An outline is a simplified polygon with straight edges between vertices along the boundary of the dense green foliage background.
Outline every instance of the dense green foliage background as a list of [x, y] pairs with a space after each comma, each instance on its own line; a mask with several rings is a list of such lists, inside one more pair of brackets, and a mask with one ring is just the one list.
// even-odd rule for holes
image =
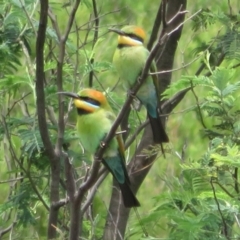
[[[240, 116], [239, 97], [240, 93], [239, 68], [240, 44], [239, 15], [240, 5], [239, 1], [211, 1], [200, 0], [193, 2], [188, 2], [186, 19], [202, 8], [195, 17], [186, 21], [176, 54], [171, 87], [164, 93], [168, 99], [181, 90], [192, 87], [181, 102], [170, 115], [166, 127], [171, 142], [165, 146], [167, 154], [165, 160], [160, 154], [137, 194], [141, 206], [138, 210], [149, 236], [144, 236], [143, 231], [134, 211], [131, 212], [125, 239], [240, 239], [239, 222], [239, 189], [238, 170], [240, 166], [239, 153]], [[35, 44], [39, 13], [39, 2], [31, 0], [14, 0], [0, 2], [0, 110], [1, 114], [0, 137], [0, 185], [1, 189], [0, 202], [0, 232], [13, 224], [11, 230], [1, 239], [45, 239], [48, 219], [50, 168], [40, 136], [36, 115], [35, 72]], [[80, 5], [66, 45], [66, 52], [63, 71], [64, 81], [64, 90], [71, 91], [89, 86], [89, 77], [93, 71], [93, 87], [106, 92], [109, 100], [117, 114], [125, 99], [125, 93], [111, 63], [117, 40], [115, 35], [108, 32], [108, 27], [130, 24], [140, 25], [150, 34], [159, 2], [158, 0], [137, 2], [127, 0], [121, 1], [104, 0], [97, 3], [99, 14], [99, 28], [97, 40], [94, 29], [94, 18], [92, 1], [84, 0]], [[47, 43], [45, 47], [45, 71], [46, 75], [45, 90], [47, 106], [48, 125], [52, 142], [56, 143], [57, 133], [56, 114], [58, 111], [56, 78], [57, 58], [59, 53], [57, 33], [54, 29], [53, 21], [49, 19], [47, 33]], [[99, 239], [103, 230], [111, 192], [111, 179], [109, 175], [97, 191], [92, 207], [84, 220], [84, 238], [89, 239]], [[86, 173], [91, 160], [84, 155], [74, 130], [76, 114], [71, 111], [71, 103], [65, 101], [65, 114], [69, 115], [64, 136], [64, 149], [70, 156], [76, 169], [76, 178], [82, 178]], [[72, 2], [50, 1], [50, 7], [62, 32], [65, 29]], [[131, 134], [145, 117], [145, 109], [138, 112], [132, 111], [130, 116]], [[61, 226], [69, 226], [69, 206], [63, 206], [60, 213]], [[64, 166], [62, 162], [61, 185], [60, 197], [65, 198]], [[139, 136], [125, 153], [128, 161], [137, 145]], [[67, 239], [66, 228], [58, 227], [58, 239]], [[94, 64], [89, 64], [94, 57]]]

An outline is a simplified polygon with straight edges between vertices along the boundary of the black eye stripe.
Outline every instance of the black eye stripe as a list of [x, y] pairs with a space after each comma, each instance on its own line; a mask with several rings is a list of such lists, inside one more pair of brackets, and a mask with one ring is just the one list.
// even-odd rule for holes
[[83, 100], [94, 105], [99, 106], [100, 106], [100, 102], [96, 100], [89, 97], [87, 97], [79, 96], [79, 99]]
[[143, 43], [144, 41], [144, 39], [134, 34], [131, 33], [127, 34], [129, 33], [125, 33], [125, 35], [131, 38], [139, 41]]
[[77, 108], [77, 111], [78, 115], [85, 115], [91, 113], [89, 111], [79, 108]]

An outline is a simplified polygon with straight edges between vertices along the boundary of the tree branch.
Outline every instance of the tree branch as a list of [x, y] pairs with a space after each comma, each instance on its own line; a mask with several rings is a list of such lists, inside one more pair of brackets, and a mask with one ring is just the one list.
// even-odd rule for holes
[[160, 3], [159, 7], [154, 23], [151, 33], [151, 35], [149, 41], [147, 45], [147, 49], [150, 51], [152, 49], [153, 45], [157, 38], [158, 33], [161, 25], [162, 17], [162, 1], [161, 4]]
[[[46, 109], [45, 101], [44, 86], [45, 77], [44, 70], [44, 45], [45, 41], [47, 24], [48, 10], [48, 0], [40, 0], [40, 15], [39, 26], [37, 34], [36, 47], [36, 95], [37, 99], [36, 102], [37, 108], [38, 122], [40, 133], [46, 153], [50, 161], [52, 176], [50, 195], [50, 202], [53, 203], [59, 200], [59, 196], [59, 188], [58, 190], [59, 182], [59, 163], [54, 151], [49, 135], [47, 125], [45, 109]], [[48, 226], [48, 238], [52, 239], [56, 237], [56, 228], [53, 228], [52, 225], [57, 226], [58, 216], [58, 211], [55, 211], [51, 204]]]
[[0, 238], [7, 233], [12, 230], [12, 229], [17, 222], [17, 220], [13, 220], [15, 221], [6, 228], [1, 230], [0, 233]]
[[[166, 15], [166, 19], [172, 19], [176, 14], [175, 20], [168, 23], [166, 20], [167, 26], [166, 24], [167, 29], [163, 29], [157, 42], [150, 53], [149, 57], [142, 72], [140, 77], [132, 89], [132, 93], [128, 98], [122, 109], [125, 110], [129, 107], [128, 103], [132, 101], [131, 97], [136, 93], [139, 88], [139, 83], [145, 79], [148, 74], [148, 72], [151, 62], [156, 55], [161, 56], [161, 64], [158, 64], [158, 70], [171, 69], [177, 44], [181, 34], [181, 28], [184, 17], [186, 2], [185, 0], [168, 0], [168, 10], [166, 14], [161, 14], [162, 17]], [[152, 137], [152, 132], [149, 124], [144, 131], [142, 139], [128, 167], [132, 189], [136, 193], [151, 167], [156, 157], [156, 153], [150, 156], [145, 156], [142, 152], [143, 149], [150, 150], [151, 144], [153, 144]], [[114, 239], [118, 240], [123, 238], [130, 209], [125, 208], [121, 202], [121, 198], [119, 199], [118, 189], [116, 185], [114, 185], [106, 225], [103, 239]], [[122, 111], [121, 111], [113, 126], [117, 123], [119, 117], [121, 118]], [[185, 94], [184, 92], [175, 99], [181, 99]], [[169, 105], [174, 105], [176, 101], [170, 102], [169, 100]], [[106, 145], [109, 136], [111, 132], [104, 141]], [[119, 209], [117, 212], [116, 207], [120, 203]], [[169, 83], [171, 75], [167, 75]], [[115, 234], [117, 229], [120, 234]], [[161, 75], [161, 84], [162, 82], [162, 73]], [[179, 11], [181, 5], [181, 13]], [[166, 9], [162, 9], [162, 11], [166, 11]], [[100, 150], [97, 154], [101, 153]]]
[[47, 24], [47, 16], [48, 4], [48, 0], [41, 0], [40, 17], [38, 32], [36, 44], [36, 93], [37, 99], [36, 103], [37, 107], [38, 120], [41, 137], [45, 148], [50, 158], [54, 158], [55, 157], [54, 150], [52, 144], [50, 140], [47, 124], [45, 110], [45, 104], [44, 83], [45, 76], [44, 71], [44, 58], [43, 54], [44, 50], [45, 36]]
[[[98, 39], [98, 35], [99, 21], [97, 9], [96, 0], [92, 0], [93, 10], [94, 15], [95, 19], [94, 35], [92, 47], [92, 51], [93, 50], [96, 43]], [[90, 60], [91, 70], [89, 74], [89, 87], [92, 87], [93, 85], [93, 79], [94, 73], [93, 66], [92, 66], [94, 63], [94, 55]]]

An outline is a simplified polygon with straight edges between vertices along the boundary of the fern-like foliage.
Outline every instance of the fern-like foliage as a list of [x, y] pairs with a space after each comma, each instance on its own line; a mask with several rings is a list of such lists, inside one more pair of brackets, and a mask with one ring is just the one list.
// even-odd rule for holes
[[[0, 6], [1, 7], [0, 16], [0, 56], [1, 60], [0, 69], [1, 74], [0, 77], [7, 73], [12, 73], [16, 71], [21, 64], [22, 48], [21, 43], [25, 46], [29, 53], [31, 52], [30, 44], [29, 43], [30, 39], [33, 35], [33, 30], [27, 27], [27, 19], [26, 15], [22, 14], [22, 7], [19, 1], [15, 1], [11, 2], [11, 3], [7, 1], [3, 1]], [[28, 7], [34, 3], [31, 1], [25, 1], [26, 6], [24, 7]]]
[[[208, 61], [210, 66], [214, 68], [215, 66], [220, 64], [224, 60], [222, 59], [231, 60], [235, 59], [239, 60], [240, 54], [240, 42], [239, 38], [240, 30], [239, 15], [230, 15], [217, 10], [218, 11], [213, 11], [209, 9], [205, 8], [193, 19], [193, 24], [192, 26], [194, 31], [198, 31], [200, 28], [204, 32], [216, 26], [219, 30], [215, 37], [208, 42], [204, 41], [200, 42], [193, 52], [196, 55], [207, 51], [209, 54], [210, 52]], [[202, 62], [206, 67], [208, 66], [202, 60]]]
[[[192, 87], [196, 93], [199, 87], [203, 88], [204, 96], [196, 102], [199, 116], [201, 115], [204, 135], [209, 139], [209, 146], [199, 159], [192, 160], [189, 164], [185, 164], [181, 165], [182, 171], [180, 178], [176, 178], [170, 181], [165, 175], [163, 177], [172, 191], [156, 197], [156, 208], [153, 209], [149, 216], [144, 219], [144, 223], [154, 229], [151, 223], [169, 230], [169, 239], [194, 239], [198, 240], [203, 239], [214, 240], [235, 238], [238, 234], [234, 225], [238, 223], [240, 204], [238, 199], [240, 192], [238, 175], [240, 166], [240, 126], [239, 122], [240, 116], [240, 107], [239, 103], [240, 87], [237, 71], [231, 68], [217, 67], [209, 77], [183, 76], [181, 80], [171, 85], [169, 89], [165, 92], [168, 97], [176, 92], [185, 88]], [[212, 119], [212, 125], [204, 124], [208, 119]], [[164, 226], [161, 225], [162, 221], [166, 223]]]

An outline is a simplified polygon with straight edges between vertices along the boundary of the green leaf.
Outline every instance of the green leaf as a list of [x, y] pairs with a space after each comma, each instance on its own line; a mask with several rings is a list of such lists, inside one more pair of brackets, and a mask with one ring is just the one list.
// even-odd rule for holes
[[222, 94], [222, 92], [226, 87], [228, 82], [231, 80], [235, 73], [235, 71], [234, 69], [230, 69], [218, 67], [214, 70], [212, 75], [211, 78], [213, 81], [214, 86], [216, 86], [219, 90]]
[[227, 96], [227, 95], [231, 94], [240, 89], [240, 82], [236, 82], [235, 84], [229, 84], [222, 92], [223, 97]]

